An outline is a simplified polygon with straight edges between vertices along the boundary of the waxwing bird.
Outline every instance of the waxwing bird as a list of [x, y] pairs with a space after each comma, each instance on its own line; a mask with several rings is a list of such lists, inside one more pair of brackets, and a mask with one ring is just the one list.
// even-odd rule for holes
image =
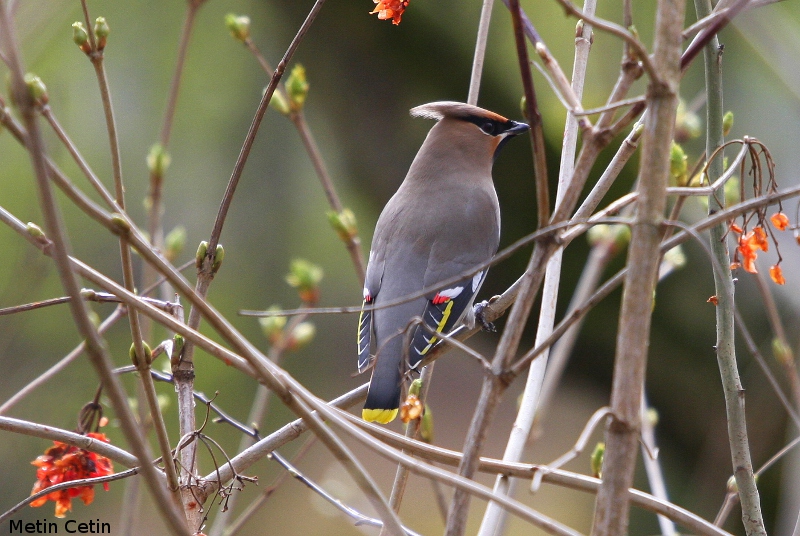
[[[512, 137], [528, 130], [528, 126], [475, 106], [454, 102], [435, 102], [411, 109], [411, 115], [436, 120], [415, 158], [402, 184], [383, 210], [377, 222], [369, 258], [358, 330], [358, 370], [363, 371], [371, 362], [370, 347], [375, 355], [368, 395], [362, 413], [363, 419], [385, 424], [392, 421], [398, 413], [403, 377], [408, 369], [414, 369], [437, 342], [436, 333], [448, 333], [462, 321], [472, 327], [475, 321], [473, 301], [486, 275], [486, 269], [475, 271], [476, 267], [492, 258], [498, 249], [500, 234], [500, 211], [491, 173], [493, 162], [502, 146]], [[384, 304], [409, 296], [463, 274], [462, 280], [401, 304], [380, 308]], [[426, 326], [411, 323], [418, 316]]]

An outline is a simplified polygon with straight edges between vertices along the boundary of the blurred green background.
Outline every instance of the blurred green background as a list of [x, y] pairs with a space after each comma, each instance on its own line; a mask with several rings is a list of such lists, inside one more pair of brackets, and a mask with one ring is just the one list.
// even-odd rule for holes
[[[480, 2], [412, 1], [399, 27], [367, 15], [375, 5], [368, 0], [328, 1], [294, 58], [306, 67], [311, 87], [305, 111], [344, 204], [357, 214], [365, 253], [379, 212], [399, 184], [431, 123], [408, 116], [408, 108], [435, 100], [466, 100]], [[226, 260], [211, 289], [208, 299], [261, 348], [268, 346], [255, 319], [237, 317], [238, 310], [298, 306], [297, 294], [283, 281], [291, 260], [302, 256], [325, 269], [320, 306], [359, 304], [361, 289], [345, 249], [326, 221], [327, 201], [291, 122], [270, 109], [262, 125], [223, 232]], [[250, 15], [252, 38], [274, 66], [314, 2], [307, 0], [239, 1], [209, 0], [199, 13], [181, 88], [164, 193], [166, 231], [183, 224], [189, 239], [178, 263], [191, 259], [197, 243], [208, 238], [224, 188], [267, 79], [247, 50], [230, 36], [222, 21], [227, 12]], [[711, 271], [702, 248], [689, 244], [687, 266], [660, 284], [655, 307], [647, 386], [650, 402], [660, 413], [657, 435], [671, 499], [712, 520], [723, 499], [730, 468], [723, 399], [714, 351], [714, 310], [705, 300], [714, 292]], [[782, 3], [747, 13], [722, 34], [725, 107], [737, 117], [730, 137], [755, 136], [770, 147], [781, 188], [798, 183], [800, 126], [800, 7]], [[105, 55], [120, 136], [129, 211], [143, 227], [148, 177], [145, 158], [160, 129], [185, 9], [183, 1], [89, 2], [92, 16], [106, 16], [112, 31]], [[27, 69], [40, 75], [49, 88], [51, 108], [100, 177], [110, 186], [110, 162], [104, 118], [92, 66], [71, 41], [71, 22], [82, 19], [79, 1], [28, 0], [17, 3], [17, 25]], [[619, 299], [618, 291], [588, 315], [557, 398], [525, 460], [546, 463], [570, 448], [592, 411], [608, 402]], [[80, 342], [65, 305], [0, 318], [0, 401], [6, 400]], [[282, 366], [322, 398], [333, 398], [365, 381], [355, 377], [355, 316], [315, 317], [317, 337], [310, 346], [285, 358]], [[294, 480], [285, 483], [241, 534], [374, 534], [374, 529], [358, 528]], [[451, 354], [439, 362], [431, 396], [438, 445], [460, 450], [479, 388], [480, 366], [463, 355]], [[0, 227], [0, 308], [63, 295], [53, 264], [8, 229]], [[534, 230], [536, 218], [529, 144], [524, 139], [507, 145], [493, 172], [503, 213], [502, 247]], [[798, 432], [787, 428], [786, 414], [752, 357], [741, 347], [738, 356], [745, 389], [754, 467], [758, 467]], [[479, 105], [518, 119], [522, 91], [508, 13], [500, 1], [495, 6]], [[8, 415], [73, 429], [79, 408], [93, 396], [97, 383], [89, 364], [81, 360], [14, 408]], [[23, 221], [42, 222], [28, 157], [7, 133], [0, 133], [0, 204]], [[772, 534], [791, 534], [800, 504], [800, 461], [778, 463], [759, 480], [768, 531]], [[33, 460], [49, 442], [4, 432], [0, 444], [0, 512], [24, 498], [34, 481]], [[75, 255], [121, 281], [117, 241], [60, 198]], [[246, 420], [256, 383], [202, 353], [197, 358], [197, 389], [219, 394], [216, 402], [240, 420]], [[552, 2], [523, 0], [522, 5], [566, 72], [571, 71], [575, 22]], [[589, 532], [594, 497], [547, 486], [532, 496], [523, 483], [517, 497], [581, 531]], [[617, 75], [621, 46], [615, 38], [595, 33], [584, 98], [585, 108], [602, 105]], [[322, 447], [317, 446], [299, 463], [301, 469], [347, 503], [371, 514], [367, 501]], [[781, 243], [786, 286], [771, 285], [795, 349], [798, 342], [798, 247], [786, 232]], [[424, 534], [439, 534], [443, 526], [428, 482], [412, 477], [401, 514], [410, 527]], [[555, 186], [565, 111], [538, 72], [535, 78], [546, 131], [552, 192]], [[737, 290], [740, 305], [762, 351], [769, 357], [771, 337], [760, 298], [750, 274], [741, 274]], [[118, 523], [125, 483], [114, 483], [88, 508], [77, 502], [69, 518]], [[501, 456], [522, 384], [511, 386], [491, 429], [486, 455]], [[528, 248], [492, 270], [481, 294], [487, 297], [501, 292], [520, 275], [527, 261]], [[588, 245], [578, 239], [566, 250], [560, 308], [563, 312], [585, 261]], [[696, 61], [684, 80], [680, 95], [702, 115], [702, 64]], [[260, 486], [247, 485], [236, 506], [239, 510], [281, 471], [265, 459], [246, 473], [259, 476]], [[90, 189], [53, 134], [45, 128], [49, 153], [83, 189]], [[116, 363], [126, 365], [130, 334], [122, 321], [107, 336]], [[653, 2], [635, 3], [635, 22], [645, 44], [652, 43]], [[388, 491], [395, 467], [353, 445]], [[206, 431], [232, 455], [240, 436], [226, 425], [212, 423]], [[633, 509], [631, 534], [655, 534], [659, 531], [654, 515]], [[142, 504], [136, 533], [160, 533], [163, 529], [147, 501]], [[272, 431], [292, 416], [274, 400], [262, 432]], [[606, 200], [628, 192], [636, 174], [632, 161]], [[24, 509], [15, 519], [52, 519], [52, 503], [38, 510]], [[600, 14], [619, 22], [621, 2], [600, 2]], [[499, 337], [482, 334], [472, 340], [477, 348], [489, 354]], [[165, 410], [174, 443], [178, 438], [174, 403]], [[469, 531], [476, 530], [484, 504], [474, 499]], [[509, 534], [539, 534], [515, 519], [509, 525]], [[691, 162], [703, 152], [702, 139], [685, 144]], [[725, 528], [742, 535], [737, 508]], [[586, 454], [567, 468], [588, 473]], [[604, 152], [592, 177], [597, 178], [614, 150]], [[758, 262], [763, 272], [777, 258], [772, 250]], [[124, 444], [120, 431], [112, 426], [106, 430], [114, 443]], [[697, 219], [703, 209], [690, 201], [685, 213]], [[522, 347], [532, 345], [535, 317]], [[640, 466], [636, 486], [648, 489]], [[796, 202], [784, 205], [794, 223]], [[775, 361], [770, 363], [786, 389], [786, 382]], [[103, 317], [112, 306], [92, 306]], [[171, 386], [158, 385], [163, 395], [172, 395]], [[130, 393], [135, 392], [133, 377], [125, 380]], [[688, 5], [687, 24], [695, 20]], [[641, 81], [630, 96], [642, 93]]]

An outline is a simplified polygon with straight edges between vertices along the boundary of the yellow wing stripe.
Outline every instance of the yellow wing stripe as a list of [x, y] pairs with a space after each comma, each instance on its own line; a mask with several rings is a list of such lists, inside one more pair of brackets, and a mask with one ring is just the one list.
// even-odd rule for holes
[[[453, 300], [449, 300], [447, 304], [443, 313], [442, 318], [437, 325], [436, 329], [436, 333], [441, 333], [444, 328], [449, 317], [453, 306]], [[438, 340], [436, 336], [431, 336], [433, 337], [429, 340], [429, 344], [420, 352], [420, 355], [425, 355]]]

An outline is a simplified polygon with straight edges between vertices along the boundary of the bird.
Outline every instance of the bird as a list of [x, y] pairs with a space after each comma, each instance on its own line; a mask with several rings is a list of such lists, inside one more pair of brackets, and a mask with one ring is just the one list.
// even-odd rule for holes
[[[528, 130], [529, 126], [473, 105], [450, 101], [440, 101], [414, 107], [410, 115], [436, 121], [420, 148], [399, 188], [385, 206], [377, 222], [369, 254], [357, 337], [359, 373], [372, 366], [368, 394], [362, 412], [363, 420], [387, 424], [398, 415], [402, 383], [408, 370], [415, 370], [424, 357], [441, 339], [437, 334], [448, 334], [462, 322], [471, 328], [475, 325], [474, 299], [486, 276], [487, 268], [478, 268], [496, 253], [500, 238], [500, 209], [492, 178], [492, 166], [500, 150], [509, 139]], [[464, 278], [403, 303], [381, 308], [386, 304], [437, 286], [459, 276]], [[417, 316], [425, 326], [412, 323]]]

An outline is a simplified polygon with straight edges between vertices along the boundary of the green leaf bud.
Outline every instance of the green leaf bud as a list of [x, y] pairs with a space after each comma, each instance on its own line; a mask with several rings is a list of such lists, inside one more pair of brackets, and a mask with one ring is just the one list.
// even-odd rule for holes
[[670, 183], [673, 185], [682, 186], [686, 186], [688, 181], [688, 158], [683, 149], [679, 144], [673, 141], [672, 143], [670, 155]]
[[306, 303], [317, 303], [319, 292], [318, 286], [324, 274], [322, 268], [303, 259], [296, 259], [291, 262], [290, 268], [290, 272], [286, 277], [287, 283], [298, 291], [301, 300]]
[[102, 50], [105, 48], [110, 31], [110, 29], [105, 18], [101, 16], [96, 18], [94, 29], [94, 32], [97, 39], [97, 49]]
[[420, 423], [420, 430], [419, 428], [420, 438], [427, 443], [433, 443], [434, 437], [434, 427], [433, 414], [428, 405], [426, 404]]
[[422, 381], [419, 377], [412, 382], [409, 388], [408, 395], [411, 395], [419, 397], [422, 386]]
[[[292, 111], [288, 102], [284, 94], [280, 91], [276, 90], [273, 94], [269, 103], [271, 107], [280, 113], [284, 115], [288, 116]], [[266, 92], [266, 87], [263, 91]]]
[[121, 214], [117, 213], [111, 213], [111, 221], [113, 228], [113, 232], [118, 235], [127, 235], [130, 231], [130, 226], [128, 222]]
[[96, 299], [97, 294], [95, 290], [88, 288], [82, 288], [79, 293], [82, 299], [89, 301], [92, 301]]
[[27, 232], [31, 236], [39, 243], [45, 245], [49, 243], [49, 240], [43, 230], [39, 226], [32, 222], [27, 222], [26, 227]]
[[208, 241], [202, 241], [199, 245], [197, 250], [195, 259], [196, 263], [196, 267], [199, 271], [202, 268], [204, 260], [207, 254], [208, 245]]
[[187, 238], [187, 233], [185, 227], [179, 225], [172, 229], [166, 236], [164, 240], [165, 254], [166, 258], [172, 263], [181, 253], [185, 246]]
[[326, 213], [330, 224], [343, 242], [350, 242], [358, 234], [356, 217], [350, 208], [344, 208], [341, 212], [329, 211]]
[[631, 234], [628, 226], [621, 224], [599, 224], [590, 228], [587, 232], [587, 240], [591, 246], [595, 246], [603, 244], [609, 244], [613, 246], [613, 252], [615, 253], [626, 247], [630, 240]]
[[73, 32], [73, 42], [79, 47], [81, 51], [88, 55], [91, 51], [91, 46], [88, 33], [82, 22], [77, 21], [72, 24]]
[[46, 87], [40, 77], [32, 73], [26, 73], [24, 76], [24, 81], [28, 88], [29, 93], [35, 105], [43, 105], [48, 103], [49, 99]]
[[[269, 316], [267, 317], [260, 317], [258, 321], [264, 334], [269, 342], [274, 345], [281, 339], [283, 330], [287, 323], [287, 317], [283, 316]], [[277, 311], [281, 309], [280, 305], [274, 304], [267, 309], [269, 311]]]
[[232, 13], [228, 13], [224, 18], [226, 27], [234, 38], [244, 44], [250, 37], [250, 18], [247, 16], [238, 16]]
[[305, 68], [301, 65], [297, 63], [292, 70], [285, 84], [286, 92], [289, 99], [290, 109], [294, 112], [302, 111], [309, 89], [309, 83], [307, 82]]
[[219, 243], [216, 248], [214, 259], [211, 270], [212, 274], [216, 274], [220, 268], [224, 259], [225, 254], [223, 246]]
[[590, 458], [590, 468], [592, 476], [598, 478], [602, 478], [602, 470], [603, 460], [605, 449], [605, 443], [601, 442], [598, 442], [593, 451]]
[[167, 170], [171, 162], [171, 158], [169, 154], [161, 144], [157, 143], [152, 145], [146, 158], [148, 169], [151, 174], [161, 177]]
[[179, 364], [183, 349], [185, 345], [185, 340], [183, 336], [176, 333], [173, 337], [173, 344], [171, 353], [170, 358], [170, 363], [172, 367], [176, 367]]
[[[142, 341], [142, 346], [143, 346], [145, 362], [149, 365], [152, 360], [152, 350], [146, 342]], [[129, 349], [129, 356], [133, 364], [138, 368], [139, 364], [134, 342], [132, 343]]]
[[734, 121], [734, 115], [732, 111], [729, 111], [724, 114], [723, 119], [723, 136], [727, 136], [732, 128]]
[[794, 360], [793, 354], [791, 348], [778, 338], [777, 337], [772, 340], [772, 347], [773, 355], [780, 364], [784, 366], [793, 366]]
[[314, 339], [316, 332], [315, 325], [311, 322], [302, 322], [295, 327], [289, 336], [287, 344], [287, 349], [291, 351], [296, 351], [306, 346]]

